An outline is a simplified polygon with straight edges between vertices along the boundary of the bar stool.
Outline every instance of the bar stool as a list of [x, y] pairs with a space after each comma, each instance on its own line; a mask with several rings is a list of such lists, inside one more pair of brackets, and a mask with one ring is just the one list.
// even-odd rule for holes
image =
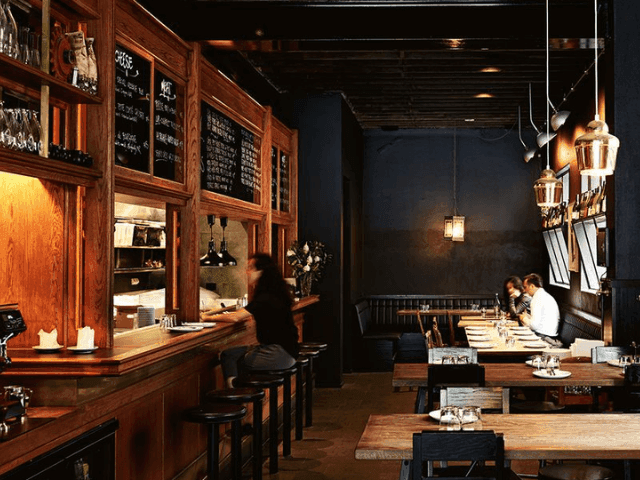
[[252, 403], [253, 408], [253, 480], [261, 480], [262, 476], [262, 403], [265, 396], [264, 390], [260, 388], [230, 388], [232, 389], [216, 390], [207, 393], [206, 398], [207, 402], [239, 404]]
[[[301, 354], [296, 360], [296, 411], [295, 440], [302, 440], [303, 436], [303, 397], [304, 397], [302, 385], [303, 385], [303, 373], [309, 366], [310, 362], [309, 358]], [[308, 371], [307, 369], [307, 379], [309, 379]]]
[[234, 380], [234, 386], [241, 387], [250, 387], [268, 389], [269, 393], [269, 472], [273, 474], [278, 472], [278, 387], [284, 384], [284, 378], [281, 376], [261, 374], [253, 374], [249, 375], [245, 374], [238, 377]]
[[247, 410], [245, 406], [240, 405], [218, 404], [207, 403], [187, 409], [184, 413], [185, 420], [193, 423], [206, 424], [208, 436], [207, 455], [207, 478], [214, 480], [219, 480], [220, 476], [219, 471], [219, 424], [231, 423], [232, 427], [232, 447], [231, 451], [232, 461], [232, 474], [234, 479], [241, 480], [242, 473], [241, 450], [241, 437], [240, 424], [245, 415]]
[[565, 464], [559, 464], [557, 465], [549, 465], [539, 469], [538, 476], [538, 480], [612, 480], [615, 476], [614, 472], [608, 468], [596, 465], [581, 464], [579, 465], [573, 464], [569, 465]]
[[314, 359], [318, 358], [319, 354], [327, 350], [328, 348], [328, 344], [323, 342], [299, 342], [300, 354], [309, 358], [308, 374], [306, 386], [305, 399], [306, 403], [305, 420], [305, 426], [308, 427], [312, 426], [313, 420], [312, 414], [313, 398], [313, 379], [315, 376], [314, 363]]
[[313, 368], [313, 361], [318, 358], [320, 354], [320, 350], [302, 349], [300, 351], [300, 356], [307, 358], [308, 362], [306, 370], [305, 397], [305, 426], [308, 427], [312, 426], [313, 387], [313, 379], [314, 375]]
[[[249, 375], [257, 374], [278, 376], [283, 378], [283, 441], [283, 456], [286, 457], [291, 455], [291, 416], [292, 412], [291, 397], [291, 377], [298, 371], [295, 365], [286, 369], [258, 370], [250, 371]], [[276, 406], [276, 413], [277, 411], [277, 404]]]

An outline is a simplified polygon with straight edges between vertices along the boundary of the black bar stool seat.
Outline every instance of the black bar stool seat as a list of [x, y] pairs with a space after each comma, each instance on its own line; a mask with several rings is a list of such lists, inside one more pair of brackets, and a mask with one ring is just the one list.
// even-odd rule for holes
[[240, 427], [241, 421], [246, 414], [247, 410], [245, 406], [239, 405], [211, 403], [207, 403], [187, 409], [184, 413], [184, 419], [189, 422], [203, 424], [207, 425], [208, 438], [207, 453], [207, 478], [214, 480], [219, 480], [220, 476], [219, 471], [219, 424], [231, 423], [232, 427], [232, 447], [231, 451], [232, 461], [232, 470], [233, 478], [237, 480], [241, 480], [241, 436]]
[[300, 350], [309, 349], [322, 351], [326, 351], [328, 347], [328, 344], [323, 342], [300, 342], [299, 345]]
[[254, 374], [271, 375], [282, 377], [284, 381], [283, 386], [283, 456], [287, 457], [291, 455], [291, 416], [292, 412], [291, 397], [291, 377], [297, 372], [297, 368], [295, 365], [291, 367], [284, 369], [258, 370], [250, 371], [250, 375]]
[[313, 418], [312, 412], [313, 400], [313, 383], [314, 373], [313, 366], [314, 360], [318, 358], [322, 350], [308, 348], [310, 349], [300, 349], [300, 356], [308, 358], [308, 363], [306, 371], [305, 396], [305, 426], [308, 427], [312, 426]]
[[210, 391], [206, 396], [207, 402], [220, 403], [226, 403], [239, 404], [252, 403], [253, 409], [253, 480], [261, 480], [262, 476], [262, 401], [265, 396], [265, 391], [261, 388], [245, 387], [247, 388], [236, 388]]
[[265, 389], [269, 389], [269, 472], [273, 474], [278, 472], [278, 387], [284, 384], [284, 376], [261, 374], [244, 374], [234, 379], [234, 386], [241, 387], [249, 387]]
[[549, 465], [539, 469], [538, 476], [538, 480], [610, 480], [614, 479], [615, 475], [613, 471], [605, 467], [594, 465], [582, 464], [578, 465], [574, 464], [561, 464], [557, 465]]

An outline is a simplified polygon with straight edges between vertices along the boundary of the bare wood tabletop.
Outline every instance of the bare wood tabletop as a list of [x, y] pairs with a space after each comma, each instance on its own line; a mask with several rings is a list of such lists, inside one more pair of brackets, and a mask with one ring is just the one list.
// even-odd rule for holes
[[[640, 414], [604, 414], [483, 414], [481, 429], [491, 430], [504, 435], [506, 459], [521, 459], [621, 459], [625, 460], [640, 459], [640, 442], [637, 441], [640, 430]], [[392, 414], [390, 415], [371, 415], [355, 450], [355, 458], [365, 460], [387, 460], [412, 459], [412, 435], [423, 430], [438, 430], [440, 425], [427, 414]]]
[[[572, 372], [570, 377], [554, 379], [539, 378], [533, 375], [534, 368], [527, 365], [523, 363], [490, 363], [482, 364], [485, 368], [485, 387], [544, 387], [565, 386], [620, 387], [624, 385], [624, 381], [621, 368], [611, 366], [605, 363], [594, 364], [590, 363], [561, 363], [560, 370]], [[428, 364], [422, 363], [395, 363], [393, 372], [392, 383], [393, 387], [427, 387], [427, 372]]]

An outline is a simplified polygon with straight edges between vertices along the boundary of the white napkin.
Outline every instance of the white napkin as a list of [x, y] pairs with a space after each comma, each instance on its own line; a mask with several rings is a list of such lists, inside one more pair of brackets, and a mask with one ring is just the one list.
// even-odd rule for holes
[[95, 333], [93, 329], [87, 326], [81, 329], [78, 329], [78, 334], [77, 349], [89, 349], [94, 348], [94, 335]]
[[38, 335], [40, 338], [40, 348], [56, 348], [60, 347], [57, 341], [57, 330], [55, 327], [49, 334], [41, 329], [38, 333]]

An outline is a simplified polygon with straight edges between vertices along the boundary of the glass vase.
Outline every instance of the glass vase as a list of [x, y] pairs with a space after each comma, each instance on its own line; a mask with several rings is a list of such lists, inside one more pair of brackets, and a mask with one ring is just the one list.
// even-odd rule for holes
[[299, 277], [300, 284], [300, 288], [302, 297], [306, 297], [310, 295], [311, 293], [312, 284], [313, 280], [311, 275], [307, 274], [306, 274]]

